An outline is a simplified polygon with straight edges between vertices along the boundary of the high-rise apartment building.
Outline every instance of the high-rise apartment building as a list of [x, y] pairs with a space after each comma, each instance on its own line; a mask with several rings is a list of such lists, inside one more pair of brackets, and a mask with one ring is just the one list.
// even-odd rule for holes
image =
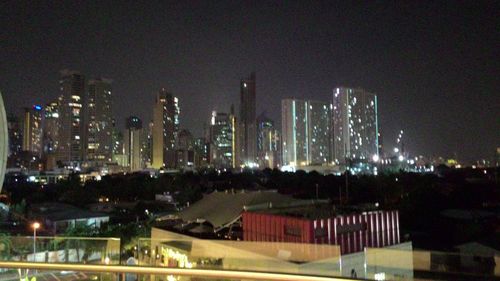
[[85, 108], [85, 77], [78, 72], [67, 70], [61, 70], [60, 88], [61, 96], [59, 102], [59, 114], [60, 122], [59, 143], [56, 160], [64, 164], [76, 167], [80, 165], [83, 160], [85, 149], [85, 143], [86, 129], [84, 117]]
[[201, 137], [203, 138], [196, 138], [194, 141], [194, 166], [197, 167], [205, 167], [209, 165], [210, 159], [210, 145], [205, 138]]
[[151, 167], [152, 163], [153, 138], [153, 129], [154, 125], [153, 121], [150, 121], [147, 125], [147, 127], [143, 128], [143, 132], [141, 136], [141, 152], [142, 160], [144, 167]]
[[378, 129], [377, 96], [362, 89], [340, 87], [333, 90], [333, 110], [334, 162], [337, 164], [345, 164], [347, 160], [352, 160], [366, 162], [376, 158], [379, 154], [378, 133]]
[[112, 127], [113, 125], [112, 134], [112, 145], [113, 143], [112, 152], [112, 162], [117, 164], [119, 166], [124, 167], [128, 167], [127, 157], [125, 153], [124, 135], [121, 130], [117, 127], [115, 119], [112, 119]]
[[235, 157], [235, 146], [236, 136], [235, 119], [234, 115], [220, 112], [213, 111], [210, 124], [210, 129], [211, 157], [210, 157], [212, 165], [217, 168], [232, 168], [236, 167]]
[[176, 140], [179, 129], [179, 117], [180, 111], [178, 99], [164, 89], [161, 89], [157, 95], [153, 111], [153, 162], [152, 167], [158, 169], [163, 167], [170, 168], [175, 168], [175, 148]]
[[59, 132], [59, 109], [58, 102], [56, 101], [46, 105], [44, 112], [43, 135], [43, 154], [47, 155], [48, 154], [54, 154], [57, 150], [59, 138], [58, 136]]
[[283, 165], [292, 166], [326, 165], [330, 163], [331, 156], [331, 106], [328, 102], [302, 100], [296, 99], [286, 99], [282, 101], [282, 156]]
[[331, 119], [332, 107], [331, 103], [327, 102], [310, 100], [308, 103], [308, 114], [307, 118], [308, 122], [309, 151], [309, 163], [312, 165], [323, 165], [331, 163], [332, 145], [332, 130]]
[[25, 108], [24, 116], [23, 131], [23, 151], [28, 151], [39, 157], [41, 156], [42, 151], [43, 129], [43, 107], [39, 105], [35, 105], [30, 108]]
[[54, 102], [47, 104], [44, 111], [43, 134], [43, 158], [45, 162], [45, 170], [53, 170], [56, 166], [56, 153], [58, 148], [59, 140], [60, 123], [59, 112], [59, 105], [58, 101], [54, 101]]
[[281, 148], [279, 131], [275, 127], [273, 120], [265, 116], [263, 112], [257, 119], [257, 161], [260, 168], [273, 168], [277, 167], [280, 163], [280, 154]]
[[142, 140], [141, 136], [143, 131], [142, 122], [137, 116], [131, 116], [126, 119], [126, 126], [125, 149], [125, 154], [127, 157], [127, 162], [129, 166], [131, 171], [137, 171], [143, 169], [143, 161], [141, 153], [142, 147]]
[[194, 166], [194, 140], [192, 134], [186, 129], [182, 129], [184, 130], [179, 131], [177, 139], [176, 150], [176, 168], [182, 169]]
[[251, 166], [256, 162], [256, 153], [257, 147], [256, 143], [257, 139], [256, 126], [256, 76], [254, 72], [246, 79], [242, 79], [240, 82], [240, 107], [239, 126], [238, 130], [239, 134], [239, 141], [238, 139], [239, 146], [240, 164]]
[[112, 81], [109, 79], [99, 78], [95, 79], [89, 80], [87, 87], [87, 113], [86, 118], [87, 124], [86, 159], [90, 164], [92, 166], [102, 166], [106, 163], [112, 162], [113, 150], [113, 145], [112, 132], [113, 128], [112, 121]]
[[22, 134], [22, 127], [20, 121], [17, 116], [12, 115], [8, 115], [7, 118], [8, 126], [7, 124], [8, 132], [8, 144], [9, 148], [8, 152], [8, 156], [15, 156], [19, 154], [22, 150], [23, 141]]

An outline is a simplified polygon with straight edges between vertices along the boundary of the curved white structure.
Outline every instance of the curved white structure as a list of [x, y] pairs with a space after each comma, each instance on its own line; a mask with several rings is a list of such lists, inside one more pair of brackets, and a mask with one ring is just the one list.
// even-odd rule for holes
[[1, 91], [0, 94], [0, 192], [3, 185], [4, 178], [7, 161], [8, 149], [8, 135], [7, 120], [6, 113], [2, 96]]

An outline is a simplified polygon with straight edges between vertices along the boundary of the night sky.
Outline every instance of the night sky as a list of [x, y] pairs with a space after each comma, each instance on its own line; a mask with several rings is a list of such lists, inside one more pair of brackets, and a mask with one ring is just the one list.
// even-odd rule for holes
[[147, 121], [151, 119], [154, 94], [160, 87], [165, 87], [179, 97], [181, 108], [181, 126], [200, 136], [212, 110], [229, 111], [230, 104], [239, 104], [239, 80], [255, 70], [257, 75], [257, 113], [264, 111], [280, 125], [280, 99], [290, 97], [324, 100], [331, 100], [333, 88], [340, 85], [362, 87], [379, 95], [379, 122], [385, 146], [392, 146], [400, 129], [404, 130], [406, 147], [412, 154], [439, 155], [467, 160], [493, 157], [496, 146], [500, 146], [500, 1], [387, 1], [349, 2], [269, 1], [258, 2], [220, 1], [145, 1], [141, 4], [125, 1], [108, 2], [78, 1], [3, 1], [0, 5], [0, 88], [6, 101], [8, 112], [19, 112], [20, 108], [35, 103], [47, 103], [58, 96], [59, 70], [66, 68], [82, 71], [87, 77], [101, 76], [113, 79], [114, 115], [122, 125], [129, 114], [137, 115]]

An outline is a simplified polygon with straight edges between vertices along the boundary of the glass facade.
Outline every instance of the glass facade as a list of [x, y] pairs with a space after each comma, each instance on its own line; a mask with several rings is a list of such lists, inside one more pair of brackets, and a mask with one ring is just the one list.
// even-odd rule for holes
[[217, 112], [213, 111], [212, 113], [210, 129], [210, 141], [212, 145], [211, 154], [211, 163], [217, 168], [232, 168], [234, 156], [233, 151], [234, 137], [235, 139], [234, 132], [233, 115], [230, 114]]

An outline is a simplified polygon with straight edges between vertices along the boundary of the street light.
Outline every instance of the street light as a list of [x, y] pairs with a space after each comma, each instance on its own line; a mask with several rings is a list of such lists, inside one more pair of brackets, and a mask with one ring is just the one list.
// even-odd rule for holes
[[33, 261], [36, 262], [36, 232], [39, 227], [40, 229], [40, 223], [36, 222], [35, 221], [32, 225], [34, 231], [33, 240]]

